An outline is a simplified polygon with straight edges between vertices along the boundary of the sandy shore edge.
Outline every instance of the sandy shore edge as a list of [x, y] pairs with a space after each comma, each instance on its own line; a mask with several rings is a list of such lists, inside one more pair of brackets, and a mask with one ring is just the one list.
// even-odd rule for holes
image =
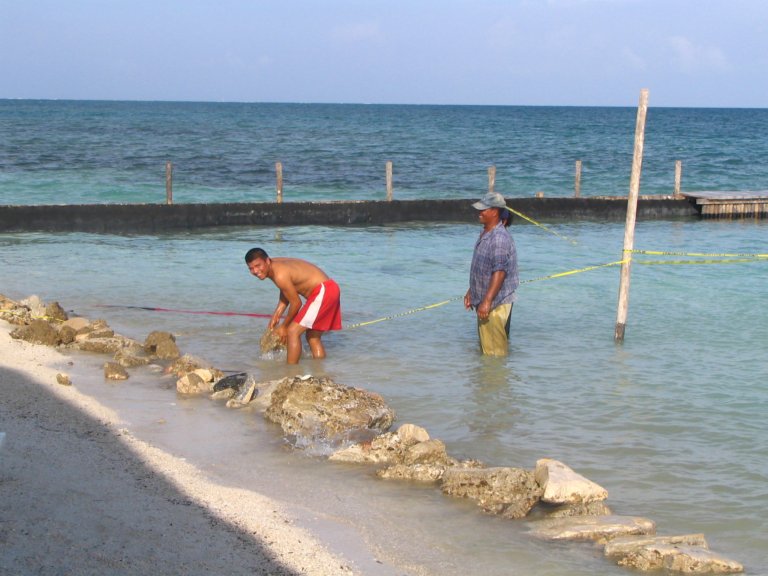
[[122, 425], [116, 413], [71, 386], [57, 384], [56, 374], [66, 371], [68, 358], [56, 350], [11, 339], [9, 333], [13, 327], [0, 320], [0, 433], [6, 433], [0, 452], [0, 572], [19, 574], [118, 574], [307, 574], [316, 575], [361, 574], [348, 560], [324, 547], [314, 535], [296, 525], [279, 503], [256, 492], [214, 484], [187, 462], [135, 438]]

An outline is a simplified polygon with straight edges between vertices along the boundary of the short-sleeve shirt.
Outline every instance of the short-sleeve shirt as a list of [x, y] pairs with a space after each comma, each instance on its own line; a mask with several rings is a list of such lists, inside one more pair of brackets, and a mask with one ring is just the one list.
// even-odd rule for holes
[[497, 271], [502, 270], [506, 272], [501, 288], [492, 303], [491, 308], [495, 308], [502, 304], [514, 302], [516, 298], [515, 292], [519, 284], [516, 248], [513, 240], [502, 223], [498, 223], [492, 230], [482, 232], [475, 245], [470, 271], [470, 299], [473, 307], [478, 307], [489, 288], [492, 274]]

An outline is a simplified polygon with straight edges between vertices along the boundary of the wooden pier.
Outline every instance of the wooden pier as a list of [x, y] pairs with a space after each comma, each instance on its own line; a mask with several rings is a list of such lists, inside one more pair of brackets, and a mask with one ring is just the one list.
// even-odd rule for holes
[[716, 191], [682, 192], [683, 196], [695, 200], [696, 206], [703, 218], [720, 218], [724, 219], [745, 218], [763, 218], [768, 217], [768, 190], [761, 191]]

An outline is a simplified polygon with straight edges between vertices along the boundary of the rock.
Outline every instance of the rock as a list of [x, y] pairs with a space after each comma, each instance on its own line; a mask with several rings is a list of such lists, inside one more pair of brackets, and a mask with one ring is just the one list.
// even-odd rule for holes
[[72, 384], [70, 379], [68, 375], [66, 374], [61, 373], [57, 373], [56, 378], [58, 384], [65, 386], [71, 386]]
[[101, 337], [93, 338], [87, 337], [81, 339], [81, 335], [76, 337], [75, 345], [82, 351], [104, 354], [114, 354], [126, 346], [126, 342], [124, 338], [120, 336], [108, 337]]
[[254, 396], [256, 391], [256, 381], [251, 377], [243, 384], [243, 385], [238, 393], [229, 400], [227, 401], [226, 406], [229, 408], [240, 408], [245, 406], [250, 403]]
[[70, 344], [74, 342], [76, 337], [76, 330], [70, 326], [64, 325], [60, 325], [58, 331], [61, 344], [66, 345]]
[[218, 392], [227, 389], [232, 389], [237, 393], [249, 378], [249, 376], [246, 372], [229, 375], [218, 380], [213, 387], [214, 392]]
[[533, 512], [540, 516], [548, 518], [558, 518], [578, 516], [604, 516], [613, 515], [611, 510], [602, 500], [593, 502], [573, 504], [555, 505], [539, 502]]
[[285, 350], [286, 346], [280, 340], [275, 330], [271, 329], [266, 329], [260, 340], [260, 348], [262, 353]]
[[409, 423], [403, 423], [397, 430], [397, 434], [403, 444], [408, 445], [416, 444], [416, 443], [428, 441], [430, 437], [427, 431], [422, 427]]
[[532, 471], [516, 468], [496, 467], [479, 469], [453, 468], [446, 469], [442, 479], [441, 489], [445, 494], [476, 500], [483, 510], [509, 518], [523, 518], [540, 499], [542, 490], [536, 481]]
[[556, 460], [545, 458], [537, 461], [535, 471], [535, 479], [544, 490], [542, 501], [554, 504], [577, 504], [605, 500], [609, 493], [602, 487], [580, 475], [564, 464]]
[[72, 317], [62, 322], [62, 327], [68, 327], [72, 329], [77, 333], [85, 329], [90, 325], [90, 321], [83, 317]]
[[205, 368], [198, 368], [193, 371], [193, 373], [197, 374], [204, 382], [212, 384], [214, 381], [214, 373], [211, 369]]
[[279, 424], [287, 435], [294, 438], [299, 443], [318, 441], [332, 445], [352, 441], [369, 439], [387, 430], [396, 418], [394, 412], [379, 395], [367, 391], [340, 385], [327, 378], [303, 377], [283, 378], [271, 393], [269, 406], [264, 414], [268, 419]]
[[32, 295], [20, 301], [21, 305], [26, 307], [29, 311], [31, 316], [39, 319], [45, 315], [45, 306], [41, 299], [36, 295]]
[[61, 342], [58, 330], [44, 320], [38, 319], [32, 319], [29, 325], [19, 327], [10, 332], [10, 336], [15, 339], [20, 339], [35, 344], [40, 344], [50, 346], [57, 346]]
[[174, 359], [172, 363], [167, 367], [166, 372], [170, 374], [174, 374], [178, 377], [180, 377], [199, 368], [204, 368], [204, 363], [203, 361], [188, 354], [184, 354], [178, 358]]
[[204, 381], [199, 375], [194, 372], [190, 372], [177, 380], [176, 387], [177, 392], [181, 394], [192, 395], [207, 393], [211, 392], [212, 390], [210, 383]]
[[611, 515], [607, 516], [559, 518], [548, 519], [531, 522], [530, 528], [535, 536], [549, 540], [592, 540], [600, 543], [604, 543], [617, 537], [631, 535], [655, 535], [655, 523], [647, 518]]
[[58, 302], [53, 302], [48, 304], [45, 308], [45, 318], [49, 321], [59, 322], [63, 322], [68, 319], [68, 315], [60, 305]]
[[236, 393], [235, 389], [230, 388], [226, 388], [219, 391], [213, 392], [210, 397], [213, 400], [228, 400], [234, 397]]
[[450, 458], [447, 453], [445, 445], [441, 440], [433, 439], [414, 444], [408, 447], [404, 455], [403, 463], [407, 465], [420, 464], [435, 464], [448, 465], [452, 463]]
[[114, 360], [124, 367], [129, 368], [140, 366], [144, 366], [150, 363], [151, 359], [146, 353], [141, 345], [137, 343], [122, 347], [115, 352], [114, 356]]
[[32, 318], [29, 308], [0, 294], [0, 318], [11, 324], [21, 326], [27, 325], [31, 322]]
[[145, 352], [151, 356], [163, 359], [175, 360], [181, 356], [180, 351], [175, 341], [175, 337], [171, 333], [162, 331], [154, 331], [149, 334], [145, 340], [144, 345]]
[[105, 378], [113, 380], [126, 380], [129, 376], [125, 368], [119, 364], [115, 362], [108, 362], [104, 364], [104, 374]]
[[[430, 438], [424, 429], [411, 424], [404, 424], [395, 432], [389, 432], [378, 435], [370, 441], [352, 445], [334, 452], [328, 459], [335, 461], [357, 463], [372, 463], [395, 464], [404, 462], [406, 452], [409, 447], [418, 443], [417, 437]], [[417, 431], [417, 429], [423, 431], [423, 433]]]
[[427, 483], [431, 483], [439, 481], [443, 478], [446, 468], [444, 465], [430, 464], [415, 464], [411, 465], [401, 464], [395, 464], [384, 469], [377, 471], [377, 476], [383, 479], [404, 480]]
[[722, 574], [743, 572], [743, 566], [739, 563], [711, 552], [703, 534], [690, 534], [690, 535], [656, 537], [625, 537], [617, 538], [607, 543], [604, 551], [606, 556], [617, 560], [619, 565], [645, 571], [658, 570], [676, 571], [688, 574]]

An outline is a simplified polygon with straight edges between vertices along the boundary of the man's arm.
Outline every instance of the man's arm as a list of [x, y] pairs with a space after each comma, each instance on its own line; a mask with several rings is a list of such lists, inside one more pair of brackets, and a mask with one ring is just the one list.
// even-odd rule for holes
[[503, 284], [506, 274], [505, 270], [498, 270], [492, 273], [489, 288], [477, 308], [477, 314], [480, 319], [484, 320], [488, 318], [490, 313], [493, 300], [499, 292]]
[[301, 307], [301, 300], [288, 271], [275, 271], [273, 281], [280, 290], [280, 303], [277, 305], [281, 312], [287, 308], [283, 321], [277, 328], [278, 333], [281, 339], [287, 338], [287, 329], [291, 322], [298, 313]]

